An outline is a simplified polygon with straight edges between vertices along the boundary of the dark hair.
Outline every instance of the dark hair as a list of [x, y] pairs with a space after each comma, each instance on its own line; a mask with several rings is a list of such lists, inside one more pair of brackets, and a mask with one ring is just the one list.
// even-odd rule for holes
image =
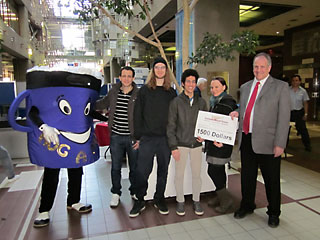
[[154, 59], [153, 68], [154, 68], [157, 63], [163, 63], [166, 67], [167, 69], [168, 67], [168, 65], [165, 59], [159, 56]]
[[227, 91], [228, 87], [224, 78], [220, 77], [214, 77], [211, 81], [217, 80], [218, 81], [224, 86], [225, 86], [225, 90], [223, 91]]
[[135, 77], [135, 72], [133, 68], [129, 66], [124, 66], [126, 67], [122, 67], [120, 70], [120, 75], [121, 77], [122, 73], [123, 70], [132, 71], [132, 77]]
[[300, 82], [302, 81], [301, 76], [297, 74], [294, 74], [291, 78], [291, 80], [296, 77], [298, 78]]
[[196, 70], [192, 69], [189, 69], [185, 70], [182, 74], [181, 78], [181, 82], [184, 84], [187, 77], [192, 76], [194, 76], [196, 80], [196, 84], [197, 83], [199, 76], [198, 72]]

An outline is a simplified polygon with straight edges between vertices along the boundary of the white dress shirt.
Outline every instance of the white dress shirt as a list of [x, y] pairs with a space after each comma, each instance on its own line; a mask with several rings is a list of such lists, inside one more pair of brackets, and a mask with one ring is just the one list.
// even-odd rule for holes
[[[257, 99], [260, 93], [263, 86], [270, 75], [267, 76], [267, 77], [259, 81], [259, 82], [260, 82], [258, 89], [257, 95], [256, 98]], [[255, 104], [254, 104], [250, 117], [249, 129], [249, 133], [252, 133], [252, 128], [254, 112]], [[255, 78], [252, 85], [249, 96], [247, 104], [248, 105], [250, 99], [253, 91], [255, 87], [257, 82], [258, 82], [258, 80]], [[246, 107], [247, 109], [247, 106]], [[244, 114], [245, 116], [245, 113]], [[244, 116], [243, 117], [244, 119]]]

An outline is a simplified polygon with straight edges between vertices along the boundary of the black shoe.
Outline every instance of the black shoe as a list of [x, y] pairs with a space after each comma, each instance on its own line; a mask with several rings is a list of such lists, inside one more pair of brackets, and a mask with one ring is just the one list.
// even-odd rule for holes
[[145, 208], [145, 201], [141, 200], [137, 200], [136, 202], [135, 200], [133, 207], [130, 212], [129, 215], [129, 217], [137, 217]]
[[253, 210], [248, 210], [240, 208], [236, 211], [235, 210], [234, 217], [234, 218], [239, 219], [241, 219], [245, 217], [246, 215], [254, 213], [253, 212]]
[[70, 210], [74, 210], [78, 212], [79, 213], [88, 213], [92, 211], [92, 205], [90, 204], [84, 204], [79, 202], [79, 203], [72, 204], [71, 206], [67, 206], [67, 209]]
[[49, 225], [50, 220], [49, 216], [49, 212], [43, 212], [42, 214], [41, 212], [38, 216], [34, 221], [33, 226], [37, 228], [44, 227], [48, 225]]
[[155, 201], [154, 200], [154, 205], [157, 209], [158, 208], [160, 214], [166, 215], [169, 214], [169, 211], [164, 199], [159, 200]]
[[278, 227], [280, 221], [278, 216], [270, 215], [269, 218], [268, 223], [269, 227], [274, 228]]

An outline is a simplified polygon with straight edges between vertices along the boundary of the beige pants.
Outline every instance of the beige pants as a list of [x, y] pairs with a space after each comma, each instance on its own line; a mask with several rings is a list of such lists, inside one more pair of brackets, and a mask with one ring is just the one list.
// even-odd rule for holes
[[175, 178], [176, 198], [177, 202], [185, 202], [184, 195], [184, 177], [186, 162], [190, 156], [190, 160], [192, 175], [192, 189], [193, 201], [200, 201], [201, 183], [202, 185], [201, 178], [202, 155], [202, 146], [196, 148], [178, 147], [180, 154], [180, 160], [175, 162]]

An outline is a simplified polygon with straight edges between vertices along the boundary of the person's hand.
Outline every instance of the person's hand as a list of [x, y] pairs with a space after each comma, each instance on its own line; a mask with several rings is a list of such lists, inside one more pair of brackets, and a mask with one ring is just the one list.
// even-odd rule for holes
[[274, 157], [277, 157], [281, 156], [284, 151], [284, 148], [278, 147], [280, 146], [275, 146], [273, 151], [274, 155]]
[[305, 122], [307, 119], [307, 114], [304, 114], [303, 118], [302, 118]]
[[133, 149], [136, 150], [139, 148], [139, 141], [136, 141], [132, 146]]
[[196, 141], [201, 143], [205, 140], [203, 138], [199, 137], [197, 137]]
[[230, 113], [229, 116], [231, 116], [232, 121], [234, 118], [238, 118], [239, 117], [239, 113], [236, 111], [234, 111]]
[[214, 145], [219, 148], [220, 148], [224, 145], [222, 143], [215, 141], [214, 140], [213, 145]]
[[42, 124], [39, 128], [39, 130], [43, 132], [43, 136], [46, 142], [51, 143], [51, 141], [54, 145], [58, 144], [59, 146], [59, 140], [58, 136], [60, 133], [56, 128], [48, 126], [47, 124]]
[[176, 161], [179, 161], [180, 159], [180, 153], [178, 149], [174, 149], [176, 150], [172, 150], [171, 153], [173, 157]]

